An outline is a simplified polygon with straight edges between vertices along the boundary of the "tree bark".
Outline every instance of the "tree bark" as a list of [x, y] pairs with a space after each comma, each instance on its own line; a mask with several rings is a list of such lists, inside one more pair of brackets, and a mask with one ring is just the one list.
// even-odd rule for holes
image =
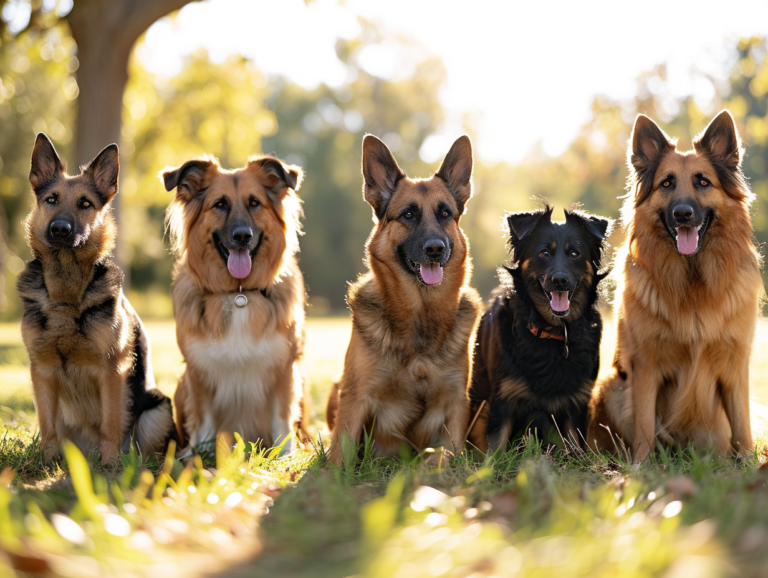
[[[128, 62], [135, 42], [146, 29], [159, 18], [186, 5], [191, 0], [76, 0], [71, 11], [66, 17], [78, 48], [79, 67], [77, 73], [79, 91], [76, 130], [75, 157], [76, 167], [86, 164], [92, 159], [108, 144], [120, 142], [124, 90], [128, 79]], [[129, 284], [129, 271], [126, 256], [126, 244], [121, 241], [122, 235], [118, 235], [116, 258], [118, 264], [126, 274], [126, 284]], [[120, 205], [120, 194], [113, 202], [119, 227], [122, 223]]]

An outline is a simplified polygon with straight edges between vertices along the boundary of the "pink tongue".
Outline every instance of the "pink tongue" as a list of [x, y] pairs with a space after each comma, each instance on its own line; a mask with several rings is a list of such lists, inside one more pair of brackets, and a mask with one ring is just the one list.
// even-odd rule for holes
[[677, 239], [677, 247], [680, 253], [687, 255], [692, 255], [696, 250], [698, 246], [698, 232], [701, 227], [677, 227], [676, 230], [678, 234]]
[[565, 292], [552, 292], [551, 297], [550, 305], [553, 311], [562, 312], [567, 311], [569, 307], [568, 292], [564, 291]]
[[230, 251], [227, 264], [230, 274], [237, 279], [242, 279], [247, 278], [251, 270], [252, 263], [250, 255], [247, 249], [236, 249]]
[[429, 285], [435, 285], [441, 283], [443, 276], [443, 270], [439, 263], [420, 264], [420, 273], [424, 282]]

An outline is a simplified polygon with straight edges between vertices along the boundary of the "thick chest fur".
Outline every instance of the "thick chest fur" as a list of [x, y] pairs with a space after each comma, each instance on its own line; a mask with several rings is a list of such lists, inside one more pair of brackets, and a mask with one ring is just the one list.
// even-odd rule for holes
[[599, 368], [599, 347], [602, 329], [600, 316], [596, 309], [588, 309], [583, 316], [568, 326], [568, 353], [566, 357], [566, 342], [559, 340], [534, 336], [529, 329], [526, 311], [513, 311], [514, 304], [507, 303], [506, 307], [495, 307], [484, 316], [482, 323], [481, 332], [490, 339], [489, 348], [497, 350], [488, 356], [496, 359], [489, 364], [489, 371], [495, 395], [508, 401], [556, 413], [567, 407], [582, 406], [588, 402]]
[[712, 263], [690, 262], [685, 267], [679, 266], [669, 271], [653, 271], [636, 263], [624, 248], [623, 271], [623, 292], [617, 303], [617, 312], [620, 318], [643, 318], [643, 324], [633, 324], [632, 333], [639, 342], [652, 344], [662, 342], [700, 346], [724, 340], [738, 342], [745, 340], [745, 326], [758, 316], [758, 303], [763, 290], [758, 264], [753, 252], [732, 256], [727, 263], [711, 259]]
[[475, 292], [467, 290], [467, 294], [462, 294], [455, 312], [445, 318], [431, 318], [429, 314], [417, 315], [407, 324], [394, 320], [386, 312], [384, 304], [374, 307], [371, 301], [351, 301], [350, 306], [353, 313], [353, 329], [359, 337], [358, 342], [365, 351], [356, 352], [357, 372], [361, 374], [360, 384], [373, 397], [382, 401], [390, 399], [395, 401], [404, 397], [425, 400], [434, 395], [447, 391], [465, 393], [469, 363], [469, 349], [472, 342], [479, 314], [479, 303]]
[[245, 409], [266, 403], [274, 388], [277, 374], [293, 361], [293, 347], [287, 329], [271, 322], [266, 326], [255, 325], [249, 305], [243, 308], [234, 308], [230, 313], [225, 327], [219, 333], [199, 335], [187, 338], [182, 345], [186, 363], [196, 371], [212, 394], [214, 408], [241, 408]]
[[39, 367], [55, 367], [64, 368], [69, 365], [86, 366], [91, 365], [116, 367], [123, 361], [122, 354], [131, 337], [130, 319], [125, 310], [121, 286], [122, 275], [114, 265], [97, 264], [77, 298], [62, 300], [56, 297], [62, 292], [58, 286], [60, 279], [46, 277], [41, 263], [37, 259], [28, 263], [17, 284], [24, 306], [22, 325], [22, 334], [32, 362]]
[[[37, 365], [48, 367], [58, 367], [64, 369], [68, 366], [83, 366], [91, 365], [115, 367], [120, 361], [120, 353], [125, 346], [130, 335], [129, 327], [123, 316], [117, 315], [117, 298], [110, 296], [103, 302], [89, 307], [87, 304], [71, 305], [64, 303], [54, 303], [44, 300], [25, 306], [25, 314], [22, 323], [22, 333], [31, 358]], [[44, 316], [44, 322], [40, 322], [40, 316]]]

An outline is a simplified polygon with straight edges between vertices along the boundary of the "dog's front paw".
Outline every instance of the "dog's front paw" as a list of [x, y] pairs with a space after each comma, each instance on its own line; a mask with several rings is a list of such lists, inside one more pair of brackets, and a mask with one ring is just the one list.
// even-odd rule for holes
[[48, 462], [52, 460], [59, 455], [59, 449], [57, 444], [50, 445], [50, 444], [44, 447], [43, 454], [44, 461]]
[[102, 464], [106, 464], [113, 460], [117, 459], [120, 455], [119, 447], [117, 443], [111, 442], [102, 442], [100, 446], [101, 460]]

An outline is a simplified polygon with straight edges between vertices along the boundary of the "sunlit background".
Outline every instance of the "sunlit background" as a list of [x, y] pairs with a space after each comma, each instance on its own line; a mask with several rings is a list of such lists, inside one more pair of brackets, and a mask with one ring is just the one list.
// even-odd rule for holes
[[[765, 470], [768, 407], [753, 402], [753, 425], [759, 445], [753, 460], [719, 460], [704, 452], [678, 455], [662, 450], [638, 472], [620, 457], [539, 450], [534, 442], [489, 459], [463, 454], [451, 460], [428, 452], [413, 461], [367, 459], [357, 468], [325, 469], [320, 447], [329, 440], [323, 414], [330, 386], [341, 371], [351, 327], [344, 300], [347, 284], [363, 270], [363, 244], [372, 227], [371, 211], [361, 196], [360, 147], [365, 132], [383, 137], [410, 176], [429, 176], [458, 135], [470, 134], [476, 151], [475, 193], [461, 222], [471, 241], [475, 284], [486, 298], [496, 283], [495, 268], [505, 257], [501, 220], [504, 211], [532, 209], [536, 194], [563, 208], [579, 201], [590, 211], [617, 219], [626, 178], [626, 143], [637, 112], [650, 115], [685, 148], [718, 110], [728, 107], [733, 112], [746, 145], [745, 170], [757, 195], [753, 217], [758, 241], [768, 243], [768, 3], [764, 1], [574, 1], [324, 0], [74, 0], [17, 0], [0, 1], [0, 576], [12, 566], [27, 575], [96, 576], [181, 576], [210, 575], [322, 577], [509, 576], [763, 576], [768, 565], [768, 497]], [[282, 458], [268, 452], [204, 454], [194, 465], [128, 456], [114, 469], [102, 469], [69, 449], [66, 461], [45, 462], [40, 454], [28, 356], [20, 335], [21, 306], [13, 286], [29, 255], [21, 223], [33, 200], [28, 180], [30, 154], [37, 131], [48, 133], [72, 172], [110, 142], [119, 140], [121, 171], [117, 260], [127, 274], [129, 299], [142, 316], [151, 340], [153, 369], [159, 389], [172, 396], [181, 366], [170, 299], [171, 263], [162, 217], [171, 197], [156, 176], [161, 169], [206, 153], [217, 155], [225, 167], [241, 167], [250, 155], [270, 152], [304, 167], [307, 177], [300, 191], [306, 213], [300, 258], [311, 298], [303, 369], [314, 403], [312, 430], [316, 447]], [[768, 323], [759, 322], [751, 365], [752, 401], [768, 402]], [[608, 371], [615, 347], [615, 324], [605, 309], [601, 372]]]
[[[160, 317], [171, 315], [169, 293], [171, 261], [163, 235], [162, 216], [170, 197], [156, 177], [159, 170], [204, 153], [216, 154], [227, 167], [241, 166], [249, 155], [269, 151], [304, 167], [308, 176], [301, 191], [306, 214], [301, 263], [308, 283], [312, 315], [343, 311], [346, 284], [362, 270], [363, 243], [371, 227], [370, 210], [361, 198], [360, 141], [367, 131], [384, 138], [409, 174], [424, 177], [434, 170], [455, 137], [471, 134], [476, 150], [475, 196], [462, 223], [471, 240], [476, 284], [486, 297], [495, 283], [495, 267], [505, 257], [499, 225], [503, 210], [529, 209], [532, 195], [543, 195], [560, 206], [580, 201], [591, 211], [616, 218], [625, 178], [625, 145], [636, 112], [648, 113], [685, 146], [717, 110], [728, 106], [736, 117], [747, 146], [746, 171], [759, 198], [754, 221], [759, 240], [768, 240], [765, 219], [768, 67], [764, 32], [768, 3], [755, 1], [733, 2], [726, 11], [716, 2], [647, 2], [641, 7], [615, 2], [553, 2], [545, 3], [410, 1], [379, 2], [210, 0], [191, 3], [152, 24], [137, 42], [130, 61], [120, 142], [122, 168], [119, 260], [128, 271], [132, 297], [142, 315]], [[72, 167], [78, 92], [78, 50], [64, 19], [72, 3], [47, 0], [37, 7], [48, 18], [46, 26], [29, 27], [30, 3], [12, 0], [3, 4], [2, 15], [8, 34], [0, 52], [0, 200], [6, 267], [4, 318], [17, 318], [21, 311], [12, 286], [28, 254], [20, 224], [32, 201], [27, 180], [30, 152], [36, 131], [46, 131]]]

